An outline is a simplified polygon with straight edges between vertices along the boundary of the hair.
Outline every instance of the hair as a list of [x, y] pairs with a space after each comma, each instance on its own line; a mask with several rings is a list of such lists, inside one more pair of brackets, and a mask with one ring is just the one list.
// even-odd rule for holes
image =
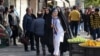
[[14, 9], [14, 5], [10, 5], [10, 9]]
[[0, 6], [4, 1], [5, 0], [0, 0]]
[[14, 12], [14, 5], [10, 5], [11, 12]]
[[73, 9], [77, 9], [77, 6], [73, 6]]
[[5, 9], [4, 13], [8, 12], [9, 8], [7, 7], [5, 7]]
[[[28, 12], [30, 8], [33, 9], [31, 7], [27, 7], [29, 8], [26, 8], [26, 12]], [[33, 10], [32, 9], [32, 11], [33, 11]]]
[[97, 8], [96, 7], [95, 12], [99, 12], [99, 8]]
[[28, 12], [29, 8], [26, 8], [26, 12]]
[[37, 15], [38, 18], [42, 17], [42, 12], [38, 12]]

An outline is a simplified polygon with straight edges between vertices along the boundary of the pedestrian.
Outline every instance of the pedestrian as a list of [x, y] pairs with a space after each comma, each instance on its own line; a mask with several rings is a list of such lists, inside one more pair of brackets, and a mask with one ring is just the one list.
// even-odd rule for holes
[[44, 32], [46, 33], [44, 33], [45, 37], [45, 41], [48, 48], [48, 50], [52, 55], [54, 50], [53, 45], [53, 30], [51, 26], [52, 17], [51, 16], [51, 12], [48, 7], [47, 9], [46, 7], [45, 12], [44, 17], [43, 17], [45, 20]]
[[19, 20], [14, 12], [14, 6], [12, 4], [10, 7], [11, 12], [10, 10], [9, 18], [10, 26], [12, 30], [12, 34], [11, 38], [13, 39], [13, 45], [16, 46], [17, 45], [16, 40], [16, 39], [18, 36], [18, 24]]
[[4, 2], [4, 0], [0, 0], [0, 24], [3, 24], [3, 12], [5, 11], [5, 7], [3, 6]]
[[54, 47], [54, 51], [53, 55], [55, 56], [59, 56], [60, 54], [59, 55], [60, 51], [60, 43], [63, 42], [64, 35], [64, 31], [59, 18], [58, 15], [58, 10], [56, 9], [54, 9], [52, 13], [52, 21], [53, 33], [53, 39]]
[[99, 10], [100, 9], [96, 8], [94, 14], [91, 14], [90, 19], [91, 26], [93, 30], [92, 32], [92, 36], [94, 40], [100, 37], [100, 17]]
[[88, 7], [85, 14], [84, 19], [84, 27], [85, 31], [89, 34], [86, 35], [92, 35], [93, 31], [92, 33], [93, 30], [91, 26], [90, 19], [90, 15], [94, 13], [93, 12], [92, 10], [94, 10], [90, 7]]
[[74, 36], [75, 38], [77, 35], [78, 25], [80, 21], [80, 12], [78, 11], [76, 6], [73, 6], [73, 10], [70, 12], [69, 16], [69, 20], [71, 29]]
[[70, 11], [71, 10], [67, 7], [66, 9], [65, 7], [65, 13], [64, 14], [67, 20], [68, 20], [69, 15]]
[[9, 19], [9, 15], [10, 9], [9, 7], [5, 7], [5, 11], [3, 15], [4, 15], [3, 18], [4, 16], [3, 23], [3, 24], [7, 31], [10, 38], [12, 35], [12, 31], [10, 27]]
[[40, 44], [39, 44], [41, 41], [43, 55], [47, 54], [46, 53], [45, 48], [45, 44], [44, 31], [44, 27], [45, 21], [42, 16], [43, 16], [42, 13], [43, 12], [38, 12], [37, 14], [38, 18], [34, 20], [34, 22], [32, 24], [33, 27], [32, 28], [35, 35], [36, 47], [36, 54], [39, 55], [40, 53], [40, 47], [39, 49], [40, 45], [39, 47]]
[[[32, 23], [34, 20], [32, 16], [32, 9], [30, 7], [26, 9], [26, 14], [24, 15], [23, 22], [23, 28], [25, 36], [26, 37], [28, 38], [30, 42], [31, 48], [30, 48], [32, 51], [35, 50], [34, 45], [34, 40], [32, 35], [31, 37], [32, 31], [31, 32]], [[30, 44], [24, 43], [24, 47], [25, 51], [29, 51], [28, 46]]]

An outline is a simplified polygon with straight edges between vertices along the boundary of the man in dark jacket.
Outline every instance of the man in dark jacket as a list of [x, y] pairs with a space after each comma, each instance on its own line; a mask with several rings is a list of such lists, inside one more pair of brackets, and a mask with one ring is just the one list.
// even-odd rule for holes
[[[44, 56], [45, 54], [45, 48], [44, 35], [44, 27], [45, 21], [42, 17], [42, 13], [40, 11], [38, 14], [38, 18], [34, 20], [34, 22], [32, 24], [33, 28], [32, 26], [32, 31], [33, 31], [35, 35], [36, 45], [36, 52], [38, 56], [40, 53], [39, 46], [39, 42], [41, 41], [43, 53]], [[39, 40], [40, 38], [40, 41]]]
[[[26, 13], [23, 20], [23, 28], [25, 35], [25, 37], [28, 37], [30, 41], [31, 46], [31, 50], [34, 50], [34, 40], [32, 36], [31, 37], [32, 32], [31, 29], [31, 25], [34, 19], [33, 18], [31, 15], [32, 15], [32, 9], [31, 8], [27, 8], [26, 11]], [[28, 51], [28, 44], [23, 43], [25, 44], [24, 45], [25, 51]]]

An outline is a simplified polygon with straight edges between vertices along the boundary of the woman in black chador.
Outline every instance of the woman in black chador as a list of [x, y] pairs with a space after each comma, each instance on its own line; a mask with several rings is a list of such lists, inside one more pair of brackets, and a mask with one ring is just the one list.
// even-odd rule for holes
[[51, 13], [48, 7], [47, 9], [46, 7], [44, 16], [45, 22], [45, 29], [44, 27], [45, 33], [45, 42], [47, 46], [50, 53], [53, 54], [53, 49], [54, 51], [53, 44], [53, 32], [51, 26], [51, 21], [52, 17], [51, 19]]

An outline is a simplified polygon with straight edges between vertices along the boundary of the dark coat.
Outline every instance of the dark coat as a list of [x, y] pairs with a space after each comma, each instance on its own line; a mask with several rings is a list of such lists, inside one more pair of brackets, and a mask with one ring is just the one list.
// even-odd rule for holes
[[54, 48], [53, 47], [53, 29], [51, 27], [51, 21], [52, 19], [51, 14], [44, 14], [44, 17], [43, 17], [45, 20], [45, 25], [44, 29], [45, 33], [45, 41], [50, 53], [53, 53]]
[[23, 29], [29, 32], [31, 32], [31, 25], [34, 19], [31, 17], [33, 16], [31, 16], [27, 14], [26, 14], [23, 19]]

